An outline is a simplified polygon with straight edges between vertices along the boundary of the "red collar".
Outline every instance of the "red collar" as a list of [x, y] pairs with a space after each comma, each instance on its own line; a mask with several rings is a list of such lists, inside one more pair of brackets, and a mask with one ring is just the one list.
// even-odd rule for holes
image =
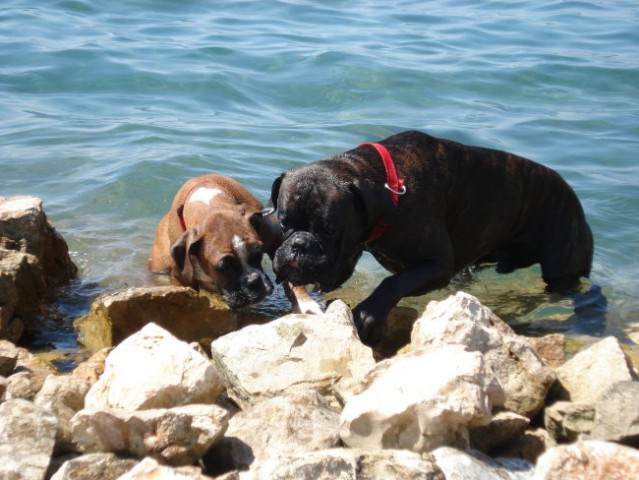
[[[404, 179], [399, 179], [397, 175], [392, 157], [386, 148], [380, 144], [376, 143], [363, 143], [358, 147], [370, 146], [376, 149], [382, 159], [386, 174], [387, 180], [384, 186], [389, 191], [389, 196], [394, 205], [398, 205], [399, 197], [407, 192], [404, 183]], [[367, 244], [375, 240], [385, 233], [390, 226], [379, 221], [373, 228], [368, 238], [362, 243]]]

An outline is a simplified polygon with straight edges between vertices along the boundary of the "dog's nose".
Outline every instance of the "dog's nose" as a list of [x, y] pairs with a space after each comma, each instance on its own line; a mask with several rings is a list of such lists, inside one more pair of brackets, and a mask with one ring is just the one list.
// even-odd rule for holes
[[299, 237], [295, 237], [292, 241], [292, 248], [296, 251], [302, 251], [304, 248], [306, 243], [304, 238], [297, 236]]

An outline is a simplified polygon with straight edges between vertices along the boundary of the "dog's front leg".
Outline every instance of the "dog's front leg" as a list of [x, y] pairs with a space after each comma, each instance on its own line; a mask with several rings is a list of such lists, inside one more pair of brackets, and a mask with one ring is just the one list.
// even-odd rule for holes
[[434, 290], [447, 286], [453, 274], [452, 263], [445, 261], [440, 260], [409, 269], [384, 279], [372, 294], [355, 307], [353, 311], [355, 323], [361, 340], [366, 345], [373, 346], [379, 342], [389, 312], [403, 297], [422, 295]]

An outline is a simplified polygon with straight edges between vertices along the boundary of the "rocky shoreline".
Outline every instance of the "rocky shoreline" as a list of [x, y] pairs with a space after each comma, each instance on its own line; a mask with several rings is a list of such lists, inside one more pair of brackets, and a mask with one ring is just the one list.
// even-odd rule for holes
[[45, 308], [52, 288], [70, 280], [76, 274], [64, 242], [47, 220], [39, 200], [32, 197], [0, 198], [0, 339], [0, 423], [0, 478], [13, 479], [264, 479], [600, 479], [639, 479], [639, 375], [618, 339], [606, 337], [566, 361], [564, 339], [559, 333], [539, 338], [521, 337], [476, 299], [462, 291], [440, 302], [431, 302], [421, 315], [396, 309], [388, 331], [395, 344], [405, 344], [399, 351], [380, 356], [358, 340], [349, 307], [337, 299], [322, 316], [290, 315], [259, 325], [232, 314], [223, 305], [183, 287], [155, 287], [132, 289], [98, 298], [87, 315], [75, 322], [80, 340], [95, 354], [69, 373], [61, 374], [53, 366], [16, 345], [21, 335]]

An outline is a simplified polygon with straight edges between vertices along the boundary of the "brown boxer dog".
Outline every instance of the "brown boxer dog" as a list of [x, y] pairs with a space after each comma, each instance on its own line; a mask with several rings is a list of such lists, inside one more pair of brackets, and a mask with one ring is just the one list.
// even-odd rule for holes
[[[238, 308], [258, 303], [272, 292], [273, 285], [261, 266], [263, 252], [273, 256], [282, 239], [282, 232], [274, 216], [262, 215], [263, 205], [244, 187], [233, 179], [217, 174], [210, 174], [188, 180], [177, 192], [170, 209], [158, 225], [148, 265], [153, 273], [168, 273], [173, 284], [201, 288], [221, 295], [230, 308]], [[308, 294], [303, 286], [294, 287], [284, 283], [285, 292], [292, 304], [302, 312], [317, 313], [321, 309]]]
[[466, 145], [409, 130], [374, 144], [365, 144], [347, 152], [283, 173], [272, 185], [271, 204], [277, 211], [286, 238], [276, 252], [273, 264], [278, 281], [288, 279], [294, 286], [317, 282], [322, 290], [331, 291], [350, 277], [363, 250], [368, 250], [393, 275], [383, 280], [371, 295], [354, 308], [355, 322], [362, 340], [372, 346], [379, 340], [388, 312], [403, 297], [421, 295], [446, 286], [455, 274], [472, 265], [496, 263], [497, 272], [506, 273], [538, 263], [549, 290], [565, 293], [579, 284], [580, 278], [589, 276], [593, 253], [593, 240], [580, 203], [573, 190], [555, 171], [526, 159], [506, 152]]

